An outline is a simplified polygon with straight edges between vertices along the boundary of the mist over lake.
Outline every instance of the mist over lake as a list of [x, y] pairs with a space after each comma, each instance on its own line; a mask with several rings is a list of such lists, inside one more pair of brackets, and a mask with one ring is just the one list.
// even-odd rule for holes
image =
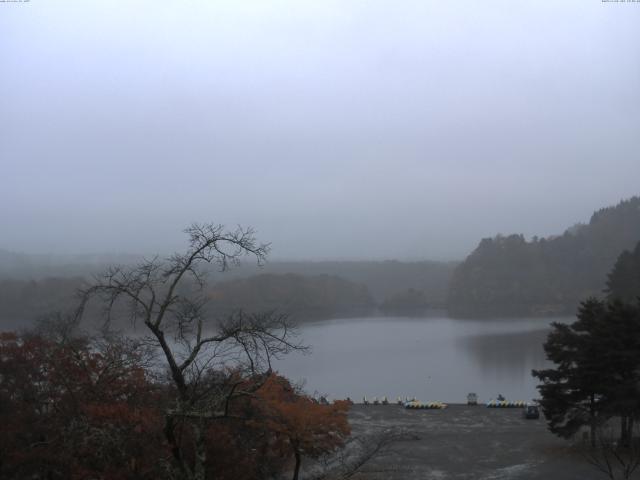
[[530, 400], [538, 397], [531, 370], [546, 366], [545, 354], [542, 346], [552, 321], [571, 322], [571, 317], [485, 320], [467, 320], [453, 319], [443, 315], [425, 318], [374, 317], [330, 320], [300, 326], [301, 341], [311, 346], [311, 354], [294, 353], [277, 362], [275, 368], [294, 381], [306, 380], [305, 388], [335, 398], [349, 397], [359, 403], [364, 395], [369, 399], [386, 395], [391, 401], [400, 396], [414, 396], [423, 401], [465, 402], [467, 393], [476, 391], [482, 403], [500, 394], [512, 400]]

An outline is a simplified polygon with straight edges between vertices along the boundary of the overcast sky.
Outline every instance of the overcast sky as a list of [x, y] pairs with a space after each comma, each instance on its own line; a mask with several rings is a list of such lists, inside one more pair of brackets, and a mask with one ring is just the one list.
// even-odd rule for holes
[[355, 259], [452, 259], [465, 257], [481, 238], [500, 233], [555, 234], [578, 221], [587, 221], [592, 211], [640, 192], [640, 3], [604, 3], [600, 0], [312, 1], [31, 0], [27, 3], [0, 3], [0, 248], [32, 253], [167, 252], [183, 246], [182, 229], [194, 220], [255, 226], [261, 240], [273, 242], [272, 258]]

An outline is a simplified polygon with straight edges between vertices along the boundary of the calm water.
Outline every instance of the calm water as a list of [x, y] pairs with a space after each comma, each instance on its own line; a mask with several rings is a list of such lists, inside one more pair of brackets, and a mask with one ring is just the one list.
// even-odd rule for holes
[[413, 319], [388, 317], [334, 320], [304, 325], [300, 330], [303, 342], [313, 348], [309, 355], [293, 354], [279, 361], [275, 368], [293, 380], [306, 380], [305, 390], [327, 394], [332, 398], [344, 398], [348, 396], [359, 402], [365, 394], [368, 398], [385, 395], [392, 399], [401, 396], [415, 396], [422, 401], [464, 402], [468, 392], [476, 392], [483, 403], [501, 393], [510, 400], [530, 400], [537, 397], [536, 381], [530, 374], [532, 369], [547, 366], [542, 346], [552, 321], [568, 322], [570, 318], [478, 320], [461, 320], [442, 317]]

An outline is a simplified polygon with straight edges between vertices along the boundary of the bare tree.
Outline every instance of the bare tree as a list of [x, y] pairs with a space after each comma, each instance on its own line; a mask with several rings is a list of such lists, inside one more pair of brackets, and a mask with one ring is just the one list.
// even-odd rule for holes
[[617, 431], [609, 424], [605, 424], [598, 427], [596, 431], [597, 442], [595, 446], [584, 447], [583, 454], [587, 462], [611, 480], [622, 479], [630, 479], [637, 470], [640, 465], [640, 442], [637, 433], [637, 427], [635, 438], [631, 430], [629, 441], [625, 444], [618, 441]]
[[[211, 318], [207, 311], [206, 270], [212, 264], [223, 271], [236, 264], [245, 256], [254, 257], [260, 265], [264, 262], [270, 246], [256, 243], [253, 230], [238, 227], [235, 231], [227, 231], [222, 225], [194, 224], [184, 231], [189, 235], [189, 246], [185, 253], [177, 253], [164, 260], [155, 257], [131, 267], [114, 267], [95, 279], [94, 283], [81, 291], [80, 317], [90, 299], [97, 299], [103, 304], [107, 326], [116, 314], [125, 317], [133, 326], [142, 323], [150, 341], [159, 348], [164, 366], [168, 369], [174, 394], [171, 406], [166, 410], [164, 430], [171, 452], [169, 472], [174, 479], [205, 480], [207, 459], [206, 428], [209, 422], [231, 416], [230, 403], [239, 397], [250, 396], [259, 388], [271, 369], [271, 360], [292, 350], [305, 348], [295, 341], [295, 334], [286, 316], [269, 313], [248, 315], [238, 312], [221, 321]], [[190, 432], [191, 448], [185, 448], [181, 433], [185, 425]]]
[[416, 441], [421, 438], [415, 433], [401, 428], [391, 428], [353, 437], [348, 440], [343, 448], [321, 459], [321, 471], [312, 477], [315, 480], [346, 480], [354, 478], [366, 477], [369, 473], [382, 473], [375, 470], [371, 471], [371, 463], [385, 454], [392, 445], [399, 442]]

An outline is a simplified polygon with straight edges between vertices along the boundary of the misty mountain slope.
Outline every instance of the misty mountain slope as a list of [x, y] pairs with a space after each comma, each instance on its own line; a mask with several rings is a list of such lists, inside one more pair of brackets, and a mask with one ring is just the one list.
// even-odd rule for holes
[[40, 280], [51, 278], [89, 277], [102, 272], [109, 266], [114, 264], [125, 265], [134, 263], [142, 259], [143, 255], [127, 254], [93, 254], [71, 255], [39, 254], [30, 254], [15, 252], [0, 248], [0, 279]]
[[322, 275], [314, 276], [262, 274], [246, 278], [217, 283], [210, 291], [210, 301], [208, 308], [220, 317], [240, 309], [247, 312], [260, 312], [272, 310], [290, 314], [300, 321], [343, 316], [365, 315], [371, 313], [375, 306], [366, 286], [352, 282], [336, 276]]
[[450, 313], [461, 316], [549, 314], [558, 313], [573, 313], [579, 302], [590, 295], [602, 296], [607, 276], [621, 252], [633, 248], [640, 238], [640, 197], [633, 197], [614, 206], [601, 209], [593, 214], [588, 224], [580, 224], [570, 228], [560, 236], [527, 240], [521, 235], [498, 236], [483, 239], [478, 246], [456, 269], [450, 282], [447, 302]]
[[[246, 262], [225, 272], [221, 272], [215, 267], [211, 267], [208, 272], [211, 282], [226, 281], [263, 274], [293, 274], [307, 276], [327, 275], [338, 276], [350, 281], [366, 285], [374, 299], [379, 303], [413, 288], [424, 293], [432, 305], [443, 306], [446, 300], [447, 288], [457, 262], [425, 261], [400, 261], [394, 260], [374, 261], [292, 261], [274, 260], [261, 267], [251, 262]], [[64, 255], [25, 254], [0, 249], [0, 279], [41, 280], [53, 277], [59, 278], [80, 277], [88, 278], [103, 271], [110, 265], [129, 265], [138, 261], [144, 256], [131, 254]]]
[[0, 329], [13, 329], [30, 327], [36, 319], [56, 311], [69, 312], [77, 306], [76, 290], [83, 285], [83, 279], [78, 277], [55, 278], [53, 277], [39, 280], [0, 279]]
[[411, 262], [389, 260], [385, 261], [277, 261], [269, 262], [263, 267], [259, 268], [252, 264], [247, 263], [223, 273], [211, 272], [212, 278], [217, 281], [225, 281], [230, 279], [243, 278], [264, 273], [269, 274], [291, 274], [309, 276], [317, 276], [322, 275], [337, 276], [353, 282], [365, 285], [375, 301], [380, 302], [412, 289], [422, 291], [432, 306], [443, 306], [446, 300], [447, 288], [458, 262], [419, 261]]
[[[229, 311], [230, 307], [254, 310], [261, 305], [265, 308], [287, 308], [297, 314], [303, 313], [310, 318], [328, 318], [343, 314], [347, 316], [368, 312], [377, 304], [387, 302], [389, 308], [402, 299], [400, 310], [415, 307], [414, 303], [404, 301], [407, 293], [415, 290], [431, 307], [443, 307], [446, 296], [446, 289], [456, 264], [452, 262], [348, 261], [274, 261], [260, 268], [250, 261], [222, 273], [212, 266], [208, 274], [214, 290], [225, 292], [225, 298], [219, 306], [214, 297], [210, 305], [215, 312]], [[140, 255], [31, 255], [0, 250], [0, 280], [3, 290], [0, 294], [0, 328], [30, 326], [34, 320], [54, 310], [69, 311], [76, 307], [73, 293], [82, 283], [103, 271], [111, 264], [125, 265], [134, 263], [140, 259]], [[321, 305], [319, 293], [323, 288], [344, 288], [347, 296], [361, 288], [366, 289], [366, 296], [352, 295], [350, 304], [344, 299], [325, 293], [325, 303]], [[271, 295], [275, 284], [281, 284], [282, 296], [267, 300], [260, 296]], [[290, 300], [294, 292], [303, 293], [299, 300]], [[324, 287], [320, 287], [319, 277], [327, 277]], [[233, 300], [228, 299], [226, 293], [232, 293]]]

